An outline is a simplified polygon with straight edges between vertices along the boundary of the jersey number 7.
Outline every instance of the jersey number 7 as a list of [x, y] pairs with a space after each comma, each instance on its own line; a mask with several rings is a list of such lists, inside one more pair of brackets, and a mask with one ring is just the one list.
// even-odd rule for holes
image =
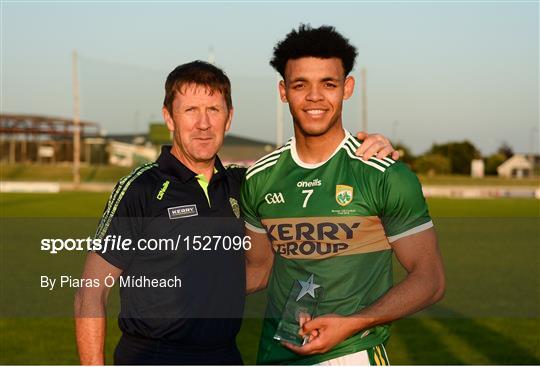
[[304, 194], [307, 194], [304, 200], [302, 208], [306, 208], [308, 202], [311, 195], [313, 194], [314, 190], [315, 189], [309, 189], [307, 190], [302, 190], [303, 195]]

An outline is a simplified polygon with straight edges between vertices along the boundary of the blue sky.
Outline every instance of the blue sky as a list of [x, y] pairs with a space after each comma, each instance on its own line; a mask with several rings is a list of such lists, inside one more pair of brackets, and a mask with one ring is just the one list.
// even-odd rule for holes
[[[113, 2], [2, 2], [1, 112], [42, 114], [71, 117], [73, 108], [71, 94], [71, 51], [76, 48], [80, 56], [82, 119], [100, 122], [106, 131], [115, 132], [144, 131], [149, 120], [159, 120], [165, 76], [177, 65], [195, 59], [208, 59], [209, 49], [213, 50], [217, 64], [225, 69], [232, 80], [235, 111], [232, 133], [269, 141], [275, 141], [276, 75], [268, 64], [273, 45], [300, 22], [333, 25], [357, 46], [359, 54], [354, 74], [358, 79], [361, 66], [367, 68], [369, 130], [383, 133], [410, 146], [417, 153], [423, 152], [434, 142], [469, 139], [485, 154], [492, 152], [505, 140], [517, 151], [538, 150], [539, 48], [538, 30], [539, 4], [535, 2], [273, 2], [256, 3], [236, 2]], [[345, 106], [345, 126], [354, 132], [360, 125], [360, 97], [357, 93]], [[291, 123], [285, 106], [286, 137], [292, 134]]]

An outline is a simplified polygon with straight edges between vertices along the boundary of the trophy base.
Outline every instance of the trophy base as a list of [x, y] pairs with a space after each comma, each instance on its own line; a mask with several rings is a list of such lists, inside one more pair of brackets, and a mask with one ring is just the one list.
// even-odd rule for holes
[[307, 342], [307, 338], [303, 338], [298, 334], [299, 330], [299, 323], [294, 323], [288, 322], [281, 320], [278, 325], [276, 332], [273, 338], [276, 340], [281, 341], [287, 342], [294, 345], [301, 346]]

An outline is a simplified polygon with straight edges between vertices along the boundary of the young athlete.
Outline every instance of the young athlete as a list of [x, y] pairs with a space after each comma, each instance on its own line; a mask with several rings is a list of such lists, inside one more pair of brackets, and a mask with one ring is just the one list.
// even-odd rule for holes
[[[288, 102], [294, 125], [294, 136], [282, 147], [262, 158], [248, 170], [241, 192], [241, 201], [248, 235], [252, 237], [253, 249], [246, 253], [248, 289], [254, 291], [268, 286], [268, 303], [258, 355], [258, 364], [352, 364], [356, 365], [389, 364], [384, 346], [389, 336], [389, 323], [419, 310], [441, 299], [445, 288], [444, 274], [436, 237], [419, 181], [406, 165], [388, 158], [359, 159], [353, 152], [362, 144], [343, 128], [342, 105], [353, 93], [355, 80], [350, 74], [355, 62], [356, 49], [331, 26], [316, 28], [302, 25], [275, 46], [271, 65], [284, 77], [279, 86], [282, 102]], [[290, 299], [313, 298], [319, 302], [316, 314], [300, 328], [299, 332], [308, 342], [300, 346], [277, 340], [276, 331]], [[400, 284], [392, 285], [392, 252], [407, 271], [407, 276]], [[290, 293], [301, 287], [298, 295]]]

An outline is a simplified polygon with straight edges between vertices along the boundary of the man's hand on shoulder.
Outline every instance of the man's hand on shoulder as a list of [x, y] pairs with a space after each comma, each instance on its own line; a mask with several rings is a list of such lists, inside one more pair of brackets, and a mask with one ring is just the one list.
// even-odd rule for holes
[[400, 156], [399, 152], [395, 150], [390, 141], [384, 136], [380, 134], [369, 134], [363, 131], [356, 134], [358, 139], [363, 141], [360, 147], [356, 151], [356, 155], [363, 158], [365, 160], [375, 156], [376, 158], [381, 159], [390, 156], [394, 160], [398, 160]]

